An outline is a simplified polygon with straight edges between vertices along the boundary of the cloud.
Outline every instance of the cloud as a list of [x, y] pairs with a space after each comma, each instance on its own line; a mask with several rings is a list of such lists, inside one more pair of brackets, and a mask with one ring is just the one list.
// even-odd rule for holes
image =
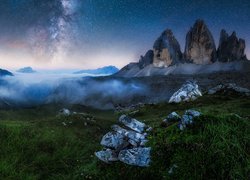
[[49, 74], [42, 74], [34, 76], [33, 74], [29, 75], [21, 75], [17, 74], [13, 77], [8, 77], [4, 78], [1, 82], [0, 93], [0, 100], [7, 102], [13, 106], [33, 106], [51, 103], [79, 104], [83, 105], [97, 107], [95, 108], [109, 109], [120, 103], [130, 103], [135, 98], [146, 94], [147, 90], [146, 86], [139, 83], [133, 82], [126, 82], [121, 80], [109, 78], [101, 77], [97, 78], [89, 77], [82, 77], [74, 75], [68, 74], [61, 75]]

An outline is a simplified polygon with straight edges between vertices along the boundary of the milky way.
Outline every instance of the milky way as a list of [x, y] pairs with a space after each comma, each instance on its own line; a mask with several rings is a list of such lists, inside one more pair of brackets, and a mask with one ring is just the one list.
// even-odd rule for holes
[[115, 65], [121, 68], [129, 62], [138, 61], [140, 55], [144, 55], [147, 50], [151, 49], [155, 40], [166, 28], [171, 28], [183, 51], [185, 44], [185, 35], [196, 19], [201, 18], [205, 20], [214, 37], [216, 43], [218, 46], [220, 30], [224, 27], [230, 34], [233, 30], [237, 32], [237, 36], [246, 40], [246, 53], [250, 59], [250, 38], [249, 34], [250, 30], [250, 0], [194, 0], [190, 1], [184, 0], [171, 1], [163, 0], [1, 0], [0, 5], [0, 65], [3, 67], [11, 67], [30, 66], [47, 68], [49, 65], [53, 68], [95, 68], [107, 65]]
[[51, 62], [55, 64], [60, 63], [66, 57], [68, 52], [73, 46], [76, 42], [76, 37], [75, 37], [77, 29], [77, 25], [75, 21], [75, 17], [77, 16], [77, 12], [78, 0], [60, 0], [60, 11], [58, 14], [49, 12], [50, 13], [49, 22], [48, 26], [44, 27], [36, 23], [33, 27], [31, 27], [27, 33], [27, 36], [29, 40], [30, 47], [32, 48], [33, 54], [37, 57], [48, 59], [51, 59]]

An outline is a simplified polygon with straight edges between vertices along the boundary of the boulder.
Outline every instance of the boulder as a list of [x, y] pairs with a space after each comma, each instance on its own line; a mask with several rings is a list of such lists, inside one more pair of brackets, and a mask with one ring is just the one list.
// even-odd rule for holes
[[233, 83], [228, 83], [230, 84], [221, 84], [215, 87], [208, 90], [208, 94], [211, 94], [209, 95], [215, 94], [221, 92], [219, 93], [224, 93], [224, 94], [229, 92], [232, 91], [236, 93], [242, 94], [243, 95], [250, 96], [250, 90], [246, 88], [240, 87]]
[[106, 163], [109, 163], [114, 161], [118, 161], [118, 157], [115, 151], [110, 149], [105, 149], [107, 150], [103, 150], [101, 151], [95, 152], [96, 157], [102, 161]]
[[202, 114], [198, 111], [197, 111], [190, 109], [191, 110], [186, 110], [185, 113], [187, 115], [195, 117], [198, 117]]
[[182, 54], [180, 48], [180, 46], [178, 42], [174, 36], [171, 30], [167, 29], [167, 30], [163, 32], [159, 38], [155, 41], [153, 48], [154, 53], [153, 61], [153, 65], [156, 67], [168, 67], [168, 66], [176, 64], [180, 62], [182, 58]]
[[245, 40], [241, 39], [238, 39], [235, 32], [234, 32], [229, 36], [227, 32], [223, 29], [222, 29], [220, 34], [220, 38], [218, 50], [217, 49], [218, 60], [222, 62], [227, 62], [243, 60], [247, 60], [245, 53]]
[[135, 148], [123, 150], [119, 152], [118, 158], [120, 161], [130, 165], [145, 167], [148, 167], [150, 162], [150, 153], [151, 149], [150, 147], [146, 147], [144, 148]]
[[201, 116], [201, 113], [198, 111], [197, 111], [190, 109], [191, 110], [186, 110], [180, 121], [180, 124], [179, 122], [178, 126], [180, 130], [184, 130], [185, 129], [187, 125], [193, 124], [194, 118]]
[[182, 86], [179, 90], [172, 95], [169, 101], [169, 103], [178, 103], [187, 101], [191, 101], [196, 99], [201, 96], [202, 96], [202, 94], [200, 90], [199, 89], [198, 85], [194, 82], [188, 82]]
[[131, 129], [140, 133], [141, 133], [146, 129], [146, 125], [143, 123], [135, 119], [125, 115], [121, 115], [119, 119], [119, 122], [123, 123], [123, 124]]
[[117, 149], [122, 146], [123, 146], [125, 142], [125, 138], [122, 134], [115, 132], [108, 132], [108, 133], [104, 135], [101, 141], [101, 145], [102, 145], [106, 147]]
[[166, 119], [163, 120], [163, 122], [167, 123], [179, 121], [181, 118], [176, 112], [173, 112], [169, 114]]
[[141, 143], [139, 142], [146, 139], [146, 136], [143, 134], [138, 133], [134, 131], [124, 129], [117, 125], [113, 125], [112, 128], [113, 130], [134, 141], [138, 143]]
[[194, 25], [189, 31], [186, 36], [186, 44], [185, 49], [184, 56], [187, 61], [187, 62], [191, 62], [197, 64], [210, 64], [216, 61], [216, 48], [213, 37], [210, 31], [203, 20], [197, 20]]

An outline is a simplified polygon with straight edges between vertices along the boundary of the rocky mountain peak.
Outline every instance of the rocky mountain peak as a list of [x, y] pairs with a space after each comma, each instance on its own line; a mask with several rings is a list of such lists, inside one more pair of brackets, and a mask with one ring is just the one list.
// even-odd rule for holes
[[220, 40], [218, 49], [217, 53], [219, 61], [224, 62], [228, 62], [232, 61], [243, 60], [247, 59], [244, 50], [245, 52], [245, 40], [244, 40], [240, 38], [238, 40], [238, 38], [235, 31], [229, 36], [228, 36], [227, 32], [223, 29], [220, 34]]
[[174, 36], [172, 31], [170, 29], [166, 29], [161, 35], [155, 42], [153, 48], [154, 55], [153, 59], [153, 63], [155, 67], [167, 67], [171, 65], [173, 65], [177, 63], [181, 60], [182, 56], [179, 43]]
[[186, 44], [185, 51], [184, 56], [185, 54], [185, 58], [188, 62], [192, 62], [196, 64], [208, 64], [213, 63], [216, 59], [216, 48], [213, 37], [210, 31], [203, 20], [197, 20], [193, 26], [189, 31], [186, 36]]

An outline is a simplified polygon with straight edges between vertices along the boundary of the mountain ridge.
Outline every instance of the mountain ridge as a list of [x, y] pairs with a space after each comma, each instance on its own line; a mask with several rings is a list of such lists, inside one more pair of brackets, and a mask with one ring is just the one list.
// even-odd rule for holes
[[94, 69], [89, 69], [77, 71], [72, 74], [82, 74], [86, 73], [86, 74], [103, 75], [101, 74], [107, 75], [105, 74], [110, 75], [118, 72], [120, 70], [117, 67], [113, 66], [105, 66], [100, 68]]
[[[216, 47], [213, 36], [206, 24], [204, 20], [198, 19], [186, 34], [186, 42], [184, 52], [181, 52], [179, 43], [170, 29], [166, 29], [155, 42], [152, 50], [147, 51], [145, 55], [140, 58], [139, 62], [135, 63], [129, 63], [113, 76], [130, 77], [160, 75], [166, 75], [170, 73], [183, 74], [187, 73], [186, 68], [194, 69], [193, 73], [211, 73], [221, 71], [233, 71], [250, 70], [249, 66], [250, 62], [247, 58], [245, 52], [245, 40], [237, 37], [234, 31], [230, 37], [224, 29], [221, 30], [219, 46]], [[203, 72], [199, 71], [203, 68]], [[188, 72], [189, 74], [193, 72]]]

